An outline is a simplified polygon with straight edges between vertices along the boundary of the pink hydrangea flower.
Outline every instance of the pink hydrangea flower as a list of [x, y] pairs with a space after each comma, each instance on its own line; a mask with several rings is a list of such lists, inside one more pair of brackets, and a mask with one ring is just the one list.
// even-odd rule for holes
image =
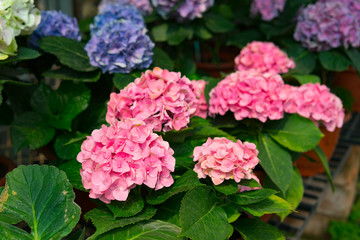
[[198, 162], [195, 164], [194, 171], [197, 173], [199, 178], [205, 178], [209, 175], [215, 185], [221, 184], [224, 180], [233, 179], [238, 183], [243, 179], [249, 179], [254, 178], [253, 171], [254, 167], [259, 163], [258, 154], [255, 144], [246, 142], [242, 143], [239, 139], [236, 143], [225, 138], [219, 138], [217, 137], [213, 139], [209, 138], [203, 145], [195, 147], [193, 154], [194, 162]]
[[106, 117], [106, 121], [110, 123], [118, 119], [133, 118], [145, 121], [148, 124], [153, 126], [155, 131], [160, 131], [179, 130], [185, 128], [189, 122], [191, 117], [198, 113], [203, 116], [204, 106], [201, 95], [202, 90], [197, 86], [202, 84], [202, 82], [194, 84], [185, 76], [181, 77], [181, 73], [171, 72], [157, 67], [152, 70], [147, 70], [142, 76], [131, 83], [119, 93], [111, 93], [108, 105], [108, 109]]
[[134, 119], [127, 119], [115, 122], [108, 127], [104, 124], [101, 129], [94, 130], [91, 135], [82, 143], [81, 150], [76, 159], [83, 165], [80, 171], [83, 185], [85, 189], [90, 189], [90, 198], [97, 198], [106, 203], [110, 203], [111, 200], [125, 201], [128, 197], [129, 191], [137, 185], [144, 184], [151, 188], [160, 189], [164, 187], [168, 187], [173, 184], [173, 179], [170, 173], [174, 171], [175, 164], [174, 151], [169, 147], [169, 143], [163, 140], [162, 137], [152, 132], [151, 126], [148, 126], [142, 121]]
[[289, 71], [289, 69], [295, 68], [295, 64], [292, 59], [288, 58], [287, 54], [271, 42], [264, 42], [254, 41], [247, 44], [247, 46], [242, 49], [240, 53], [235, 59], [236, 70], [248, 70], [253, 69], [263, 73], [271, 71], [278, 73], [285, 73]]
[[200, 117], [205, 118], [207, 117], [208, 107], [205, 96], [204, 92], [207, 82], [203, 80], [193, 80], [192, 83], [193, 88], [197, 99], [198, 99], [197, 109], [195, 115]]
[[343, 124], [344, 118], [344, 109], [341, 101], [336, 95], [332, 94], [327, 86], [323, 85], [311, 83], [307, 83], [299, 87], [290, 87], [290, 93], [284, 105], [284, 110], [288, 113], [296, 113], [304, 117], [308, 118], [312, 120], [316, 123], [321, 122], [330, 132], [334, 131], [336, 127], [340, 128]]
[[233, 112], [236, 120], [241, 120], [245, 118], [255, 118], [263, 122], [267, 121], [268, 118], [272, 120], [282, 119], [284, 113], [283, 106], [284, 101], [287, 99], [287, 92], [284, 88], [284, 84], [282, 79], [279, 75], [272, 72], [264, 73], [263, 74], [256, 71], [250, 71], [238, 71], [227, 76], [226, 78], [219, 82], [215, 88], [210, 91], [209, 115], [214, 116], [217, 114], [223, 115], [229, 110]]

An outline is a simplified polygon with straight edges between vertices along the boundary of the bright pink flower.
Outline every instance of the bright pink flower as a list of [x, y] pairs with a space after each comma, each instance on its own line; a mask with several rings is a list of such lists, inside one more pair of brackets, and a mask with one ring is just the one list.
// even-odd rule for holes
[[295, 68], [295, 64], [293, 60], [288, 58], [287, 54], [271, 42], [264, 42], [254, 41], [247, 44], [247, 46], [242, 49], [240, 53], [235, 59], [236, 70], [248, 70], [252, 69], [263, 73], [271, 71], [278, 73], [286, 73], [290, 68]]
[[236, 119], [241, 120], [245, 118], [254, 118], [258, 119], [262, 122], [265, 122], [268, 118], [272, 120], [282, 119], [283, 115], [283, 104], [287, 97], [287, 93], [282, 78], [277, 74], [273, 72], [264, 73], [248, 70], [250, 71], [238, 71], [229, 75], [221, 81], [218, 84], [210, 93], [210, 105], [209, 110], [210, 116], [215, 116], [215, 114], [223, 115], [229, 110], [233, 112]]
[[101, 129], [95, 130], [92, 133], [82, 144], [80, 153], [78, 154], [77, 159], [82, 165], [80, 172], [83, 184], [85, 189], [90, 189], [90, 198], [97, 198], [106, 203], [110, 203], [111, 200], [125, 201], [128, 197], [129, 191], [137, 185], [144, 184], [151, 188], [159, 189], [170, 186], [173, 182], [170, 172], [174, 172], [175, 162], [174, 153], [167, 142], [166, 142], [159, 136], [151, 131], [152, 127], [145, 124], [143, 121], [134, 119], [126, 119], [122, 121], [115, 121], [108, 127], [103, 125]]
[[289, 87], [290, 91], [288, 98], [284, 104], [284, 108], [285, 112], [290, 113], [296, 113], [304, 117], [308, 118], [312, 120], [316, 123], [321, 122], [330, 132], [334, 131], [336, 127], [341, 128], [343, 124], [344, 118], [344, 109], [341, 101], [336, 95], [331, 93], [328, 87], [324, 85], [320, 85], [319, 83], [309, 83], [296, 87]]
[[191, 81], [187, 78], [179, 73], [171, 72], [155, 67], [152, 72], [149, 70], [142, 74], [142, 76], [131, 83], [117, 94], [113, 92], [110, 96], [110, 100], [108, 103], [108, 111], [106, 117], [106, 121], [110, 123], [119, 119], [134, 118], [145, 121], [145, 123], [153, 126], [155, 131], [168, 131], [173, 129], [178, 130], [185, 128], [189, 122], [192, 116], [197, 115], [205, 118], [207, 107], [204, 93], [205, 81]]
[[242, 143], [239, 139], [236, 143], [225, 138], [219, 138], [217, 137], [213, 139], [209, 138], [204, 144], [195, 148], [193, 154], [194, 162], [197, 162], [194, 167], [194, 171], [197, 172], [199, 178], [206, 178], [206, 176], [210, 176], [214, 184], [217, 185], [221, 184], [224, 180], [233, 179], [238, 183], [243, 179], [249, 179], [254, 178], [253, 171], [254, 167], [259, 163], [258, 154], [255, 144], [246, 142]]

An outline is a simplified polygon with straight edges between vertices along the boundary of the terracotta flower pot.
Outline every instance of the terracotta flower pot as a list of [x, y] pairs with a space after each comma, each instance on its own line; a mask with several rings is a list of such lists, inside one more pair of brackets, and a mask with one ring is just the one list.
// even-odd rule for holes
[[10, 159], [3, 156], [0, 156], [0, 169], [4, 171], [0, 171], [0, 186], [4, 186], [5, 185], [6, 175], [9, 172], [13, 170], [16, 166]]
[[[309, 151], [303, 154], [315, 160], [315, 162], [311, 162], [309, 159], [304, 156], [300, 156], [294, 164], [298, 168], [302, 177], [309, 177], [318, 174], [323, 173], [325, 170], [317, 154], [313, 151]], [[339, 139], [340, 134], [341, 130], [340, 128], [336, 128], [334, 132], [327, 131], [324, 127], [320, 127], [320, 129], [325, 136], [320, 140], [319, 145], [324, 152], [328, 160], [332, 157]]]
[[230, 47], [226, 47], [228, 48], [222, 48], [219, 53], [218, 57], [220, 61], [220, 63], [215, 63], [213, 60], [213, 55], [208, 52], [202, 52], [201, 57], [201, 62], [196, 62], [196, 65], [197, 69], [207, 73], [212, 76], [216, 78], [222, 77], [221, 76], [221, 72], [228, 73], [234, 72], [235, 70], [235, 65], [234, 58], [239, 54], [239, 50], [236, 48]]
[[334, 80], [334, 86], [340, 87], [344, 88], [350, 92], [354, 98], [354, 101], [352, 109], [355, 112], [360, 112], [360, 79], [357, 72], [354, 68], [351, 67], [346, 71], [336, 73]]

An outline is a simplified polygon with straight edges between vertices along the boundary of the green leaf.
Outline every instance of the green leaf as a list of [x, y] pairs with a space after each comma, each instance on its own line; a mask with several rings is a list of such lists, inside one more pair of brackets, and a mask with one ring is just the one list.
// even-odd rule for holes
[[256, 180], [252, 179], [242, 179], [238, 184], [240, 185], [249, 187], [253, 188], [257, 187], [261, 187], [261, 186]]
[[259, 152], [258, 156], [260, 160], [260, 163], [266, 173], [270, 178], [282, 192], [285, 192], [290, 184], [289, 179], [291, 179], [293, 171], [292, 162], [291, 156], [287, 150], [283, 148], [272, 139], [269, 134], [264, 133], [259, 136], [259, 144], [257, 148]]
[[168, 55], [165, 51], [157, 47], [156, 46], [153, 50], [154, 55], [153, 57], [153, 61], [152, 65], [155, 67], [159, 67], [163, 69], [168, 69], [166, 70], [172, 71], [174, 68], [174, 63], [173, 61]]
[[89, 104], [91, 95], [90, 90], [82, 83], [62, 82], [59, 88], [55, 92], [48, 86], [42, 83], [38, 88], [33, 94], [30, 103], [33, 109], [40, 114], [49, 121], [49, 124], [56, 128], [61, 129], [65, 129], [70, 130], [71, 128], [72, 120], [79, 114], [87, 108]]
[[254, 216], [259, 217], [260, 217], [265, 214], [278, 213], [283, 212], [287, 212], [292, 209], [292, 208], [288, 202], [287, 202], [283, 199], [275, 195], [273, 195], [259, 202], [253, 203], [254, 204], [245, 205], [241, 206], [242, 209]]
[[214, 36], [202, 25], [195, 25], [194, 34], [198, 37], [205, 40], [211, 39]]
[[234, 228], [239, 232], [244, 240], [269, 240], [267, 239], [276, 240], [285, 240], [285, 238], [281, 232], [275, 227], [269, 224], [263, 222], [259, 219], [241, 218], [233, 224]]
[[140, 188], [131, 191], [126, 201], [113, 201], [109, 204], [105, 205], [109, 208], [113, 214], [115, 218], [122, 217], [131, 217], [141, 212], [144, 207], [144, 201], [142, 197], [140, 192]]
[[319, 76], [315, 75], [307, 75], [295, 74], [291, 76], [293, 77], [302, 85], [308, 83], [321, 83], [321, 80]]
[[231, 201], [239, 205], [247, 205], [259, 202], [277, 193], [277, 191], [270, 189], [259, 189], [257, 190], [245, 191], [238, 194], [229, 196], [229, 199], [233, 200]]
[[11, 62], [22, 61], [27, 60], [34, 59], [38, 58], [41, 54], [37, 51], [33, 49], [24, 47], [20, 47], [18, 50], [17, 55], [15, 56], [9, 57], [8, 59], [0, 61], [0, 64], [10, 63]]
[[101, 73], [100, 71], [96, 70], [97, 71], [87, 72], [83, 72], [77, 71], [67, 67], [64, 66], [59, 69], [55, 70], [50, 70], [43, 73], [43, 76], [50, 78], [52, 78], [64, 80], [69, 80], [83, 82], [96, 82], [100, 79]]
[[132, 72], [134, 73], [127, 74], [119, 73], [114, 75], [113, 82], [116, 88], [120, 90], [121, 90], [127, 86], [128, 84], [132, 82], [137, 78], [141, 76], [141, 73], [137, 72]]
[[175, 225], [165, 222], [157, 220], [153, 221], [142, 222], [121, 228], [115, 229], [114, 230], [102, 235], [96, 239], [103, 240], [115, 240], [113, 239], [120, 240], [143, 240], [147, 239], [160, 240], [175, 240], [184, 239], [177, 237], [181, 229]]
[[61, 135], [56, 138], [54, 146], [56, 154], [60, 159], [67, 160], [75, 160], [77, 156], [81, 149], [80, 148], [82, 143], [86, 138], [87, 134], [82, 133], [78, 132], [73, 132], [75, 133], [69, 133], [62, 135]]
[[270, 135], [276, 141], [283, 146], [293, 151], [298, 152], [305, 152], [310, 150], [314, 148], [319, 142], [323, 135], [319, 129], [312, 120], [303, 117], [296, 114], [289, 115], [285, 115], [283, 119], [275, 121], [271, 121], [271, 123], [266, 125], [265, 129]]
[[194, 188], [194, 187], [202, 185], [199, 181], [197, 174], [192, 170], [189, 170], [182, 176], [176, 179], [175, 180], [174, 184], [170, 187], [155, 191], [156, 190], [151, 190], [146, 199], [148, 203], [153, 204], [159, 204], [165, 201], [172, 196], [176, 194], [181, 192], [188, 191]]
[[323, 51], [319, 53], [319, 59], [321, 64], [326, 70], [333, 71], [343, 71], [347, 70], [351, 63], [345, 55], [344, 55], [340, 52], [333, 50], [331, 51]]
[[91, 66], [89, 59], [85, 50], [85, 43], [81, 42], [71, 39], [63, 37], [53, 36], [48, 36], [43, 38], [39, 41], [41, 49], [58, 57], [61, 63], [73, 69], [78, 71], [87, 72], [93, 71], [97, 68]]
[[296, 66], [295, 69], [290, 70], [289, 73], [309, 74], [312, 73], [315, 68], [316, 64], [316, 56], [315, 54], [310, 52], [299, 44], [294, 42], [290, 42], [292, 43], [284, 44], [288, 46], [285, 49], [286, 53], [287, 51], [288, 56], [294, 60]]
[[228, 181], [224, 181], [222, 184], [218, 185], [214, 185], [214, 188], [218, 191], [226, 195], [229, 195], [237, 193], [238, 189], [239, 191], [238, 183], [232, 180], [226, 180]]
[[220, 79], [211, 77], [204, 77], [204, 80], [208, 82], [207, 83], [205, 87], [204, 94], [207, 101], [207, 103], [209, 103], [210, 95], [210, 91], [217, 86], [217, 85], [220, 81]]
[[187, 140], [180, 144], [171, 143], [171, 148], [175, 151], [174, 156], [176, 160], [176, 166], [181, 166], [192, 170], [193, 169], [195, 164], [192, 157], [193, 151], [196, 146], [199, 146], [205, 142], [206, 142], [206, 139], [187, 139]]
[[49, 126], [45, 120], [38, 114], [34, 112], [27, 112], [20, 115], [14, 120], [10, 126], [10, 132], [12, 144], [15, 152], [17, 152], [23, 147], [27, 146], [31, 149], [35, 149], [44, 146], [52, 140], [55, 134], [55, 129]]
[[168, 40], [167, 40], [169, 45], [174, 46], [178, 45], [186, 39], [190, 39], [192, 38], [194, 33], [192, 28], [188, 25], [171, 25], [168, 30], [167, 32], [167, 36]]
[[32, 240], [33, 238], [25, 231], [10, 224], [8, 224], [4, 222], [0, 222], [0, 234], [1, 238], [8, 240], [20, 240], [18, 239], [25, 240]]
[[96, 232], [92, 236], [88, 238], [88, 240], [95, 239], [102, 234], [116, 228], [121, 228], [127, 225], [136, 223], [137, 222], [150, 219], [155, 215], [156, 209], [150, 206], [148, 206], [143, 209], [143, 211], [136, 215], [131, 217], [125, 218], [121, 218], [115, 219], [112, 213], [108, 209], [96, 208], [85, 214], [85, 220], [91, 220], [96, 228]]
[[206, 13], [203, 18], [205, 22], [206, 27], [215, 33], [224, 33], [232, 31], [235, 27], [234, 23], [226, 18], [219, 14], [211, 13]]
[[335, 191], [335, 187], [333, 182], [330, 170], [328, 160], [325, 154], [322, 149], [318, 146], [316, 146], [313, 150], [318, 156], [325, 170], [325, 172], [327, 176], [331, 186], [332, 190]]
[[237, 47], [242, 48], [246, 46], [249, 43], [256, 40], [262, 40], [263, 38], [263, 36], [258, 30], [254, 29], [248, 29], [250, 30], [245, 30], [239, 33], [229, 36], [229, 37], [226, 43], [228, 45], [233, 45]]
[[31, 227], [31, 239], [61, 239], [71, 232], [79, 220], [80, 214], [80, 207], [74, 203], [74, 193], [65, 173], [52, 166], [42, 165], [31, 165], [29, 166], [20, 166], [8, 174], [5, 188], [0, 197], [0, 212], [7, 214], [12, 214], [24, 220]]
[[[302, 178], [299, 172], [295, 167], [292, 179], [289, 187], [285, 194], [285, 198], [284, 199], [291, 205], [292, 209], [296, 209], [300, 203], [303, 197], [304, 189]], [[291, 213], [291, 211], [287, 211], [289, 212], [281, 212], [277, 215], [279, 215], [283, 221], [287, 215]]]
[[170, 143], [184, 143], [185, 138], [189, 136], [192, 133], [193, 129], [192, 127], [188, 127], [188, 128], [181, 130], [178, 131], [174, 130], [168, 131], [164, 133], [163, 134], [162, 136], [164, 140], [169, 142]]
[[351, 61], [352, 65], [354, 66], [358, 73], [360, 73], [360, 53], [358, 49], [354, 48], [348, 48], [350, 49], [345, 49], [345, 52], [347, 56], [348, 56]]
[[3, 98], [2, 96], [3, 84], [0, 84], [0, 106], [2, 104]]
[[202, 239], [225, 239], [233, 229], [227, 220], [227, 216], [224, 210], [217, 205], [217, 199], [211, 188], [203, 186], [204, 187], [197, 187], [187, 193], [183, 199], [180, 211], [180, 216], [182, 229], [180, 236], [185, 236], [195, 240]]
[[162, 42], [167, 41], [167, 37], [168, 25], [167, 23], [164, 23], [153, 27], [151, 31], [153, 37], [156, 42]]
[[241, 216], [241, 212], [239, 211], [239, 207], [235, 204], [231, 203], [224, 206], [223, 207], [223, 208], [227, 215], [228, 223], [231, 223], [235, 221]]
[[222, 130], [212, 126], [197, 126], [199, 127], [194, 127], [193, 132], [192, 138], [194, 139], [197, 138], [206, 139], [209, 137], [224, 137], [230, 140], [235, 141], [236, 141], [236, 138], [230, 135], [226, 132]]
[[83, 186], [82, 181], [82, 179], [80, 173], [80, 169], [82, 169], [82, 165], [75, 159], [68, 161], [58, 166], [59, 169], [65, 172], [70, 182], [75, 189], [80, 189], [78, 190], [86, 191]]
[[157, 212], [154, 218], [160, 220], [174, 224], [180, 227], [181, 227], [180, 220], [180, 209], [182, 200], [185, 194], [181, 193], [180, 193], [173, 196], [166, 201], [157, 208]]
[[340, 87], [333, 87], [331, 90], [336, 96], [340, 98], [343, 104], [344, 108], [350, 112], [352, 112], [352, 107], [355, 100], [350, 91], [347, 89]]

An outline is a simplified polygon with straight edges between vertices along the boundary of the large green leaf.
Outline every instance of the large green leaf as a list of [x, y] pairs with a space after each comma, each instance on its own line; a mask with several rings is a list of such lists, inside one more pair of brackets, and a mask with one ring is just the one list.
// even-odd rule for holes
[[8, 240], [30, 240], [34, 239], [25, 231], [10, 224], [8, 224], [4, 222], [0, 222], [0, 234], [1, 238]]
[[195, 139], [189, 140], [191, 139], [186, 139], [183, 143], [179, 144], [178, 143], [174, 144], [175, 143], [171, 144], [171, 148], [175, 151], [174, 156], [176, 160], [176, 166], [181, 166], [189, 169], [193, 169], [195, 164], [192, 157], [193, 151], [196, 146], [199, 146], [206, 142], [206, 139]]
[[121, 90], [127, 86], [128, 84], [132, 82], [137, 78], [141, 76], [141, 73], [139, 72], [133, 72], [128, 74], [118, 73], [114, 75], [113, 82], [116, 88], [120, 90]]
[[155, 67], [159, 67], [163, 69], [168, 69], [166, 70], [172, 71], [174, 68], [174, 63], [173, 61], [165, 51], [160, 48], [156, 47], [153, 50], [154, 55], [153, 57], [153, 61], [152, 65]]
[[72, 132], [74, 133], [69, 133], [62, 135], [61, 135], [56, 138], [54, 146], [56, 154], [60, 159], [67, 160], [75, 160], [80, 150], [82, 142], [86, 139], [87, 134], [78, 132]]
[[327, 176], [333, 191], [335, 191], [335, 187], [333, 182], [330, 170], [328, 160], [325, 154], [322, 149], [318, 146], [316, 146], [313, 150], [318, 156], [325, 170], [325, 172]]
[[182, 176], [176, 179], [174, 183], [171, 187], [162, 189], [157, 191], [153, 190], [148, 194], [146, 199], [148, 203], [153, 204], [159, 204], [165, 201], [172, 196], [178, 193], [190, 190], [195, 187], [198, 186], [202, 185], [199, 180], [197, 175], [198, 174], [191, 170], [189, 170]]
[[219, 14], [211, 13], [206, 13], [203, 18], [205, 22], [206, 27], [210, 29], [212, 32], [217, 33], [223, 33], [228, 32], [234, 29], [235, 25], [234, 23], [226, 18]]
[[275, 227], [269, 224], [263, 222], [259, 219], [241, 218], [236, 221], [233, 225], [235, 229], [236, 230], [240, 233], [244, 240], [270, 240], [268, 239], [275, 240], [285, 240], [285, 238], [281, 232]]
[[235, 221], [241, 216], [241, 212], [239, 206], [233, 203], [229, 203], [228, 205], [222, 206], [227, 215], [228, 221], [228, 223], [231, 223]]
[[227, 216], [224, 210], [217, 205], [217, 199], [215, 195], [209, 187], [201, 186], [202, 187], [197, 187], [187, 193], [183, 199], [180, 211], [180, 216], [182, 228], [180, 236], [185, 236], [195, 240], [205, 239], [221, 240], [227, 238], [232, 231], [232, 227], [227, 220]]
[[292, 77], [294, 77], [299, 83], [303, 85], [303, 84], [310, 83], [321, 83], [321, 81], [320, 77], [316, 75], [304, 74], [293, 74]]
[[275, 192], [277, 191], [270, 189], [257, 189], [259, 190], [246, 191], [239, 193], [235, 195], [229, 196], [229, 200], [230, 199], [235, 203], [239, 205], [246, 205], [256, 203], [261, 201], [277, 193]]
[[[0, 212], [7, 214], [11, 214], [18, 217], [26, 222], [31, 227], [30, 239], [40, 240], [41, 239], [61, 239], [71, 232], [79, 220], [80, 214], [80, 207], [74, 203], [74, 193], [65, 173], [52, 166], [42, 165], [44, 166], [34, 165], [28, 166], [20, 166], [8, 174], [5, 188], [0, 197]], [[14, 233], [19, 235], [19, 232]]]
[[191, 39], [194, 33], [192, 28], [188, 25], [183, 25], [173, 24], [171, 25], [170, 25], [167, 31], [167, 40], [168, 44], [174, 46], [178, 45], [186, 39]]
[[15, 56], [9, 57], [8, 59], [0, 61], [0, 64], [10, 63], [11, 62], [27, 60], [34, 59], [38, 58], [41, 54], [37, 51], [36, 50], [24, 47], [20, 47], [18, 50], [17, 55]]
[[173, 196], [166, 201], [157, 208], [157, 212], [154, 218], [160, 220], [174, 224], [180, 227], [181, 227], [180, 220], [180, 209], [182, 200], [185, 194], [184, 193], [180, 193]]
[[265, 214], [277, 213], [290, 211], [292, 208], [288, 202], [287, 202], [283, 199], [275, 195], [273, 195], [259, 202], [253, 203], [254, 204], [245, 205], [241, 206], [242, 209], [254, 216], [259, 217], [260, 217]]
[[359, 75], [360, 73], [360, 53], [358, 49], [356, 48], [348, 48], [350, 49], [345, 49], [345, 52], [347, 56], [348, 56], [351, 61], [353, 66], [354, 66], [358, 73]]
[[232, 45], [242, 48], [244, 47], [249, 43], [256, 40], [261, 40], [263, 39], [263, 35], [258, 30], [254, 29], [248, 29], [250, 30], [245, 30], [238, 33], [234, 35], [229, 36], [229, 37], [226, 44], [228, 45]]
[[79, 163], [76, 159], [72, 159], [72, 160], [66, 162], [58, 166], [59, 169], [65, 172], [69, 180], [73, 187], [80, 190], [85, 191], [85, 190], [82, 183], [82, 179], [80, 174], [80, 170], [82, 167], [81, 163]]
[[49, 126], [47, 122], [38, 114], [34, 112], [27, 112], [20, 115], [14, 120], [10, 126], [10, 132], [12, 144], [15, 152], [17, 152], [23, 147], [27, 146], [31, 149], [35, 149], [43, 146], [50, 142], [53, 138], [55, 134], [55, 129]]
[[113, 239], [120, 240], [178, 240], [184, 238], [177, 237], [181, 230], [178, 226], [165, 222], [158, 220], [152, 221], [142, 222], [124, 227], [125, 228], [118, 228], [104, 234], [96, 239], [103, 240], [115, 240]]
[[61, 129], [71, 129], [72, 120], [79, 114], [87, 108], [89, 104], [91, 95], [90, 90], [82, 83], [62, 82], [60, 87], [55, 91], [45, 84], [41, 84], [38, 88], [34, 93], [31, 99], [31, 105], [34, 110], [43, 116], [48, 119], [50, 125], [56, 128]]
[[310, 52], [299, 44], [292, 41], [284, 45], [286, 45], [285, 51], [287, 52], [288, 56], [292, 58], [294, 61], [296, 65], [295, 69], [290, 70], [291, 73], [308, 74], [312, 73], [315, 68], [316, 64], [316, 56], [315, 54]]
[[151, 32], [155, 41], [158, 42], [162, 42], [167, 41], [167, 37], [168, 25], [167, 23], [162, 23], [162, 24], [155, 26], [151, 29]]
[[69, 80], [83, 82], [96, 82], [100, 79], [101, 73], [99, 70], [90, 72], [83, 72], [77, 71], [67, 67], [64, 66], [59, 69], [54, 70], [50, 70], [43, 73], [44, 76], [50, 78], [54, 78], [64, 80]]
[[351, 63], [347, 57], [340, 52], [339, 52], [335, 50], [330, 50], [332, 51], [323, 51], [319, 53], [319, 59], [321, 64], [326, 70], [333, 71], [343, 71], [347, 70]]
[[133, 189], [130, 193], [126, 201], [113, 201], [109, 204], [107, 204], [107, 206], [112, 212], [115, 218], [120, 217], [130, 217], [135, 215], [142, 211], [144, 207], [144, 201], [141, 195], [140, 190], [142, 190], [138, 187], [137, 189]]
[[314, 148], [319, 142], [323, 135], [319, 129], [312, 120], [303, 117], [296, 114], [289, 115], [285, 115], [283, 119], [275, 121], [271, 121], [271, 123], [266, 125], [265, 129], [270, 135], [274, 139], [283, 146], [293, 151], [300, 152], [305, 152], [310, 150]]
[[287, 150], [282, 147], [276, 142], [271, 138], [269, 134], [264, 133], [259, 136], [259, 143], [258, 148], [259, 152], [258, 156], [260, 160], [260, 163], [266, 173], [270, 178], [282, 192], [286, 191], [290, 183], [290, 179], [292, 178], [293, 169], [291, 156]]
[[[304, 188], [302, 178], [299, 172], [296, 168], [294, 168], [294, 172], [291, 181], [290, 185], [287, 191], [286, 191], [284, 199], [291, 205], [292, 209], [296, 209], [300, 203], [302, 199], [304, 191]], [[283, 212], [279, 213], [279, 217], [280, 216], [282, 220], [289, 214], [292, 212], [290, 211], [286, 212]]]
[[96, 228], [96, 232], [87, 240], [95, 239], [99, 236], [113, 229], [117, 228], [121, 228], [127, 225], [136, 223], [137, 222], [150, 219], [155, 215], [156, 209], [150, 206], [147, 206], [138, 214], [134, 216], [126, 218], [114, 218], [113, 214], [108, 209], [104, 208], [96, 208], [85, 214], [85, 220], [91, 220]]
[[239, 189], [238, 183], [232, 180], [227, 180], [225, 181], [219, 185], [214, 185], [214, 188], [218, 191], [226, 195], [229, 195], [237, 193]]
[[48, 36], [43, 38], [39, 41], [41, 49], [58, 57], [61, 63], [73, 69], [78, 71], [89, 72], [95, 70], [96, 68], [90, 65], [90, 62], [86, 52], [84, 49], [86, 44], [69, 38], [54, 36]]

